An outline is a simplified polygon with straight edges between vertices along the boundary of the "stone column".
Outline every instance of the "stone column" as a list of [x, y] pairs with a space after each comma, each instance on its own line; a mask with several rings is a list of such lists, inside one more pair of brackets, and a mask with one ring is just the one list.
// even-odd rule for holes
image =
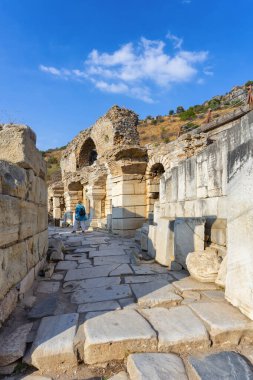
[[105, 217], [104, 212], [104, 211], [105, 189], [98, 186], [90, 186], [86, 189], [88, 190], [86, 194], [86, 195], [90, 202], [90, 219], [91, 221], [90, 226], [93, 227], [97, 227], [101, 226], [102, 219]]
[[61, 216], [60, 200], [60, 196], [53, 196], [53, 216], [55, 223], [56, 226], [59, 226], [59, 219], [60, 221], [62, 214]]
[[142, 175], [134, 174], [123, 174], [112, 178], [112, 231], [122, 236], [134, 236], [136, 230], [142, 226], [146, 219], [146, 185]]

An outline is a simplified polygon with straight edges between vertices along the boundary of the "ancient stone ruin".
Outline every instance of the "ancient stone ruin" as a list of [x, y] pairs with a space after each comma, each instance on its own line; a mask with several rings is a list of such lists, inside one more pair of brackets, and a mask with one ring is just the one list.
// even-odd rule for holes
[[[140, 146], [137, 128], [138, 118], [133, 111], [114, 106], [90, 128], [82, 131], [68, 144], [61, 158], [61, 176], [46, 189], [46, 165], [36, 147], [36, 136], [29, 127], [20, 125], [0, 125], [0, 263], [0, 322], [2, 326], [0, 335], [0, 358], [0, 374], [13, 374], [12, 380], [75, 379], [108, 378], [116, 380], [219, 379], [252, 379], [253, 292], [253, 197], [253, 111], [246, 106], [182, 135], [168, 144]], [[88, 230], [85, 234], [70, 232], [77, 201], [81, 199], [89, 215]], [[54, 218], [48, 229], [48, 214]], [[16, 370], [21, 366], [23, 373]]]

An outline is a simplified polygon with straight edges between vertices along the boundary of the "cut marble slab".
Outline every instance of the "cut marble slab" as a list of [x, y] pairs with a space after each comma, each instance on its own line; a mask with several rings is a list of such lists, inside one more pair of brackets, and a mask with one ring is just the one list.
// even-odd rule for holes
[[124, 309], [125, 310], [111, 311], [92, 319], [90, 319], [83, 324], [84, 333], [86, 338], [84, 344], [84, 361], [88, 364], [93, 364], [115, 360], [121, 360], [125, 358], [127, 354], [134, 352], [139, 352], [156, 351], [157, 341], [155, 332], [146, 320], [134, 310]]
[[90, 279], [75, 281], [64, 282], [63, 287], [63, 292], [65, 293], [72, 292], [76, 290], [94, 288], [106, 287], [114, 285], [119, 285], [121, 281], [120, 277], [102, 277], [98, 278]]
[[65, 277], [65, 281], [69, 281], [86, 279], [90, 278], [103, 277], [108, 276], [110, 272], [111, 272], [118, 267], [118, 264], [110, 264], [112, 265], [108, 265], [93, 267], [93, 268], [73, 269], [68, 271]]
[[74, 269], [77, 267], [77, 261], [61, 261], [57, 263], [55, 270], [58, 271]]
[[0, 366], [7, 366], [21, 358], [24, 355], [26, 347], [27, 338], [32, 328], [33, 323], [27, 323], [15, 329], [7, 335], [3, 333], [0, 336], [1, 345], [0, 346]]
[[116, 301], [105, 301], [103, 302], [94, 302], [90, 303], [82, 304], [78, 306], [78, 313], [82, 313], [98, 311], [108, 311], [120, 309], [120, 306], [118, 302]]
[[106, 250], [105, 249], [101, 250], [92, 252], [89, 253], [89, 258], [99, 257], [112, 256], [118, 256], [127, 255], [125, 251], [123, 250], [118, 249], [114, 249]]
[[178, 307], [173, 307], [169, 309], [158, 307], [150, 309], [142, 309], [141, 312], [151, 325], [158, 333], [158, 348], [159, 352], [166, 352], [170, 351], [178, 353], [183, 352], [188, 352], [194, 349], [203, 350], [209, 347], [210, 343], [207, 331], [203, 323], [187, 306], [180, 306]]
[[140, 283], [146, 283], [150, 282], [163, 280], [168, 282], [172, 282], [175, 280], [168, 274], [151, 274], [153, 275], [149, 275], [127, 276], [125, 278], [125, 283], [131, 284]]
[[127, 363], [127, 369], [130, 376], [131, 380], [188, 380], [184, 364], [181, 358], [175, 354], [155, 353], [143, 353], [138, 354], [132, 354], [128, 356]]
[[37, 301], [28, 314], [28, 318], [30, 319], [34, 319], [41, 318], [47, 316], [53, 315], [57, 305], [57, 298], [55, 294], [52, 294], [47, 297]]
[[196, 280], [191, 277], [187, 277], [178, 281], [173, 282], [173, 286], [179, 291], [181, 292], [188, 291], [196, 291], [215, 290], [220, 289], [218, 286], [213, 283], [202, 283]]
[[189, 306], [199, 318], [203, 321], [207, 328], [211, 337], [213, 344], [222, 346], [233, 345], [237, 345], [244, 332], [250, 331], [252, 335], [253, 329], [253, 323], [236, 308], [224, 302], [215, 303], [211, 302], [197, 302], [189, 305]]
[[173, 286], [169, 284], [165, 281], [159, 280], [161, 281], [149, 282], [151, 283], [135, 284], [131, 285], [134, 294], [140, 307], [152, 307], [159, 306], [170, 307], [178, 305], [182, 301], [182, 297], [176, 294], [174, 290], [175, 290]]
[[123, 284], [125, 285], [115, 285], [109, 286], [106, 288], [83, 289], [77, 291], [72, 294], [71, 298], [71, 302], [74, 303], [80, 304], [85, 303], [105, 301], [112, 300], [129, 297], [132, 295], [131, 289], [130, 289], [129, 285]]
[[218, 379], [241, 380], [253, 380], [253, 367], [244, 356], [232, 351], [226, 351], [204, 356], [190, 356], [188, 360], [191, 374], [197, 380], [211, 380]]
[[40, 281], [38, 286], [37, 291], [39, 293], [55, 293], [59, 290], [60, 286], [60, 282], [58, 281]]
[[78, 320], [78, 313], [72, 313], [70, 314], [65, 314], [57, 316], [47, 317], [42, 319], [34, 342], [31, 349], [31, 364], [40, 370], [56, 369], [57, 367], [70, 368], [77, 365], [77, 360], [74, 351], [73, 343], [76, 331]]
[[117, 263], [117, 268], [116, 268], [109, 273], [110, 276], [117, 276], [124, 275], [133, 274], [133, 272], [131, 268], [128, 264], [122, 264], [118, 265]]
[[122, 255], [116, 256], [116, 255], [114, 256], [96, 257], [94, 257], [94, 264], [95, 266], [100, 265], [110, 264], [112, 263], [125, 264], [129, 264], [130, 262], [130, 258], [126, 255]]
[[220, 302], [225, 301], [225, 295], [224, 291], [216, 290], [210, 290], [206, 291], [202, 291], [201, 294], [207, 299], [214, 302]]

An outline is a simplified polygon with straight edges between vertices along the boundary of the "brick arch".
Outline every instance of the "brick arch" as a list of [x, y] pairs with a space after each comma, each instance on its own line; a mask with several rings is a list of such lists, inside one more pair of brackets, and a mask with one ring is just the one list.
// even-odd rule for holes
[[146, 171], [146, 175], [149, 176], [151, 173], [154, 166], [154, 165], [161, 164], [163, 167], [165, 172], [170, 169], [170, 162], [165, 158], [167, 157], [161, 156], [154, 156], [149, 160]]

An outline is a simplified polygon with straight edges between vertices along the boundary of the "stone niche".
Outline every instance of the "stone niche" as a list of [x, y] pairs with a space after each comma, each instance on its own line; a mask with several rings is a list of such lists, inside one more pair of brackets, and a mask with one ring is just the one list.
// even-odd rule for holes
[[204, 250], [205, 226], [205, 218], [178, 218], [175, 220], [174, 231], [175, 258], [174, 260], [179, 263], [185, 268], [187, 268], [186, 263], [186, 259], [187, 255], [191, 252]]
[[15, 307], [20, 292], [25, 292], [32, 283], [35, 275], [44, 261], [47, 250], [47, 188], [45, 180], [46, 172], [46, 165], [35, 145], [36, 137], [33, 131], [28, 126], [14, 125], [0, 126], [0, 326]]

